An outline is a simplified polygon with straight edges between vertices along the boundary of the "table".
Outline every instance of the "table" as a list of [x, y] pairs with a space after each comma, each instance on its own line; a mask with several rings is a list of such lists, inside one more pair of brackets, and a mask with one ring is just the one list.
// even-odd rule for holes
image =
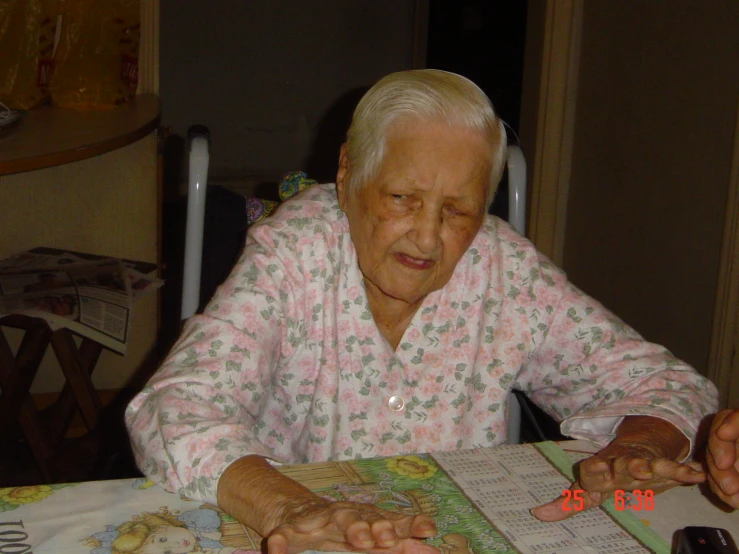
[[[117, 541], [142, 541], [153, 533], [167, 536], [171, 544], [180, 539], [178, 552], [195, 551], [195, 544], [203, 553], [242, 554], [259, 551], [260, 538], [212, 506], [167, 493], [144, 478], [62, 485], [46, 485], [0, 489], [0, 541], [4, 552], [112, 554]], [[430, 457], [419, 455], [283, 467], [283, 472], [330, 497], [367, 501], [410, 512], [434, 514], [440, 535], [434, 539], [444, 553], [515, 552], [473, 506], [476, 490], [466, 489], [466, 498], [439, 469], [444, 462], [433, 463]], [[668, 552], [674, 531], [687, 525], [709, 525], [722, 527], [735, 533], [739, 526], [739, 512], [726, 513], [713, 506], [695, 486], [671, 490], [655, 499], [654, 510], [640, 515], [649, 527], [668, 543], [655, 552]], [[579, 441], [561, 442], [572, 462], [593, 450], [590, 444]], [[531, 444], [491, 449], [515, 457], [524, 449], [532, 449]], [[619, 550], [612, 541], [605, 550], [598, 544], [590, 552], [635, 552], [631, 550]], [[543, 547], [538, 552], [585, 552], [579, 549]], [[515, 516], [528, 526], [536, 523], [526, 511]], [[570, 528], [576, 529], [575, 520], [586, 521], [590, 511], [571, 518]], [[474, 451], [479, 456], [486, 452]]]
[[[13, 207], [4, 210], [0, 222], [0, 259], [41, 245], [103, 254], [107, 256], [156, 262], [160, 259], [161, 164], [158, 155], [158, 130], [161, 109], [158, 95], [141, 94], [127, 104], [111, 110], [80, 111], [44, 106], [31, 110], [19, 126], [0, 132], [0, 205]], [[156, 298], [152, 296], [136, 307], [138, 322], [132, 332], [131, 348], [125, 359], [109, 351], [102, 351], [95, 380], [98, 390], [115, 391], [121, 389], [147, 360], [157, 342], [159, 310]], [[33, 393], [52, 393], [61, 390], [64, 382], [56, 364], [48, 357], [41, 365]], [[11, 347], [16, 348], [20, 339], [18, 332], [8, 334]]]
[[116, 109], [106, 110], [81, 111], [44, 106], [32, 110], [18, 127], [0, 137], [0, 175], [36, 170], [86, 159], [120, 148], [137, 141], [154, 131], [158, 127], [160, 116], [159, 97], [152, 94], [142, 94], [134, 98], [131, 102]]
[[[74, 414], [78, 408], [88, 432], [96, 429], [101, 405], [96, 391], [91, 380], [91, 375], [102, 350], [102, 344], [83, 336], [80, 346], [76, 345], [73, 335], [67, 328], [61, 328], [53, 331], [44, 319], [15, 314], [0, 317], [0, 439], [4, 438], [12, 424], [17, 420], [33, 455], [45, 480], [54, 481], [53, 458], [67, 431]], [[30, 393], [30, 389], [48, 345], [52, 346], [66, 379], [64, 386], [56, 401], [43, 415], [38, 412]], [[19, 328], [26, 332], [15, 356], [3, 333], [2, 326]]]

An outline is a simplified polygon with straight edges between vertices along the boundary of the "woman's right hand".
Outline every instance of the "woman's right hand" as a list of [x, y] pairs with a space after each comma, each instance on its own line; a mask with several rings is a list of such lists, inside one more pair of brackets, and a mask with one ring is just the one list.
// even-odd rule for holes
[[438, 533], [433, 519], [428, 516], [400, 514], [383, 510], [373, 505], [353, 502], [334, 502], [319, 497], [302, 485], [279, 472], [260, 456], [250, 455], [233, 462], [224, 472], [218, 483], [218, 504], [227, 513], [243, 524], [250, 527], [267, 539], [268, 554], [296, 554], [306, 550], [363, 552], [370, 554], [438, 554], [439, 550], [418, 540], [434, 536]]
[[317, 497], [311, 500], [303, 499], [287, 506], [282, 519], [287, 522], [274, 529], [267, 538], [268, 554], [296, 554], [306, 550], [363, 552], [371, 554], [439, 554], [437, 549], [417, 539], [435, 536], [436, 529], [433, 519], [422, 515], [407, 515], [385, 511], [372, 505], [350, 502], [332, 502]]

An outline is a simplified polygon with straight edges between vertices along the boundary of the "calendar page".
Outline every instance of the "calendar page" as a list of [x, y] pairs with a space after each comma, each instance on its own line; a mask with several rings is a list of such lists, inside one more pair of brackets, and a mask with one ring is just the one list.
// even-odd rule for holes
[[[541, 522], [530, 514], [530, 508], [552, 501], [570, 487], [572, 476], [572, 460], [553, 443], [538, 443], [431, 454], [433, 458], [498, 532], [523, 554], [566, 554], [585, 553], [612, 554], [653, 552], [669, 554], [670, 548], [662, 539], [644, 526], [634, 515], [636, 499], [626, 492], [616, 504], [612, 498], [605, 507], [589, 510], [577, 510], [579, 505], [576, 498], [570, 498], [567, 505], [575, 514], [565, 521], [554, 523]], [[641, 509], [649, 506], [647, 498], [641, 498]]]

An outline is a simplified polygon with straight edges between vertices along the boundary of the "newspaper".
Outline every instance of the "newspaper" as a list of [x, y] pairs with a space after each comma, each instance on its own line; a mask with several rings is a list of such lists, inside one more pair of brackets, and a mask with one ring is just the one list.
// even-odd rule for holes
[[133, 302], [159, 288], [164, 282], [147, 274], [157, 268], [155, 264], [97, 256], [49, 248], [37, 248], [0, 261], [0, 317], [11, 314], [21, 314], [45, 319], [52, 330], [67, 328], [121, 354], [125, 354], [131, 325], [131, 313]]

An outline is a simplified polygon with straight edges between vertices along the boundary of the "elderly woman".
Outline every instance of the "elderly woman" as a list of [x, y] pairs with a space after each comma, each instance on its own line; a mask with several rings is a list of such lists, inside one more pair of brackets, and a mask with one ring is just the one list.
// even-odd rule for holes
[[[563, 434], [598, 441], [604, 450], [582, 463], [577, 487], [587, 490], [586, 505], [596, 505], [613, 489], [648, 488], [703, 481], [706, 475], [686, 464], [701, 419], [716, 408], [715, 387], [660, 346], [651, 344], [567, 281], [566, 276], [505, 223], [486, 214], [503, 169], [506, 149], [504, 129], [485, 94], [470, 81], [447, 72], [427, 70], [396, 73], [382, 79], [359, 102], [340, 156], [336, 185], [316, 185], [282, 205], [273, 217], [250, 229], [243, 257], [202, 314], [192, 318], [161, 369], [130, 406], [126, 417], [140, 469], [168, 490], [213, 503], [267, 537], [270, 553], [285, 554], [307, 549], [418, 553], [436, 551], [417, 539], [436, 535], [433, 521], [426, 516], [396, 516], [370, 505], [328, 502], [276, 471], [272, 465], [500, 445], [506, 438], [506, 406], [513, 388], [522, 390], [560, 422]], [[534, 511], [542, 519], [560, 519], [562, 502], [555, 501]]]

